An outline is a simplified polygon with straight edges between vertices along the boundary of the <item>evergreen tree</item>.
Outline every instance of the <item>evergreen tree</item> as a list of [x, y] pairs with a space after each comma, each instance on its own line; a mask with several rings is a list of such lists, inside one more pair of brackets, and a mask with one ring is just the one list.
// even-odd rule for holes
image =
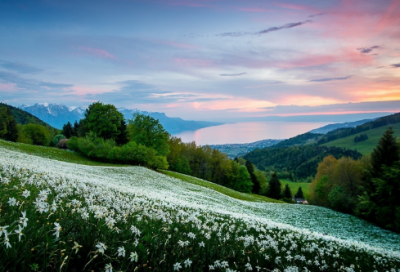
[[252, 193], [257, 194], [259, 194], [260, 190], [260, 184], [254, 172], [254, 168], [250, 160], [247, 160], [245, 165], [249, 174], [250, 174], [250, 178], [252, 183], [253, 183]]
[[295, 198], [304, 198], [303, 192], [301, 187], [299, 187], [297, 193], [295, 194]]
[[77, 136], [78, 138], [79, 133], [78, 135], [79, 127], [79, 123], [75, 120], [73, 127], [73, 136]]
[[279, 180], [276, 172], [274, 172], [269, 183], [268, 197], [276, 199], [280, 199], [281, 197], [281, 183]]
[[383, 135], [378, 144], [371, 155], [372, 173], [373, 177], [379, 177], [382, 172], [382, 165], [387, 165], [385, 166], [391, 167], [394, 163], [400, 159], [400, 147], [396, 142], [396, 138], [393, 136], [394, 132], [392, 128], [393, 127], [389, 127]]
[[18, 138], [18, 130], [17, 123], [13, 115], [12, 114], [11, 110], [8, 106], [7, 108], [7, 115], [9, 116], [7, 124], [7, 133], [5, 134], [5, 138], [6, 140], [16, 142]]
[[128, 136], [127, 127], [126, 123], [124, 119], [122, 119], [121, 122], [120, 131], [121, 133], [117, 136], [116, 140], [116, 144], [119, 145], [123, 145], [128, 143], [129, 141]]
[[6, 139], [4, 140], [13, 141], [17, 141], [18, 137], [18, 129], [16, 121], [13, 115], [12, 114], [10, 107], [4, 107], [0, 109], [0, 137]]
[[73, 136], [74, 136], [74, 131], [72, 126], [70, 122], [68, 120], [68, 123], [63, 126], [62, 133], [65, 137], [69, 139], [70, 138]]
[[284, 189], [282, 195], [284, 199], [291, 200], [292, 198], [292, 194], [288, 184], [286, 184]]

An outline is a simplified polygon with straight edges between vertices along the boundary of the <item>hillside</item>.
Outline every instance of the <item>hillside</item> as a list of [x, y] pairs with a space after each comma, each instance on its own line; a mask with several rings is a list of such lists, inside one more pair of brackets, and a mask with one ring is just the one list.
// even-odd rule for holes
[[[0, 197], [2, 213], [9, 215], [0, 217], [0, 226], [8, 226], [5, 243], [1, 243], [0, 270], [22, 271], [26, 260], [37, 265], [41, 271], [47, 266], [50, 259], [56, 267], [64, 267], [66, 271], [87, 269], [97, 271], [108, 269], [131, 271], [136, 268], [140, 271], [150, 271], [150, 267], [159, 271], [171, 271], [178, 267], [190, 266], [202, 271], [208, 269], [210, 265], [231, 270], [248, 271], [249, 267], [292, 271], [297, 265], [310, 271], [320, 271], [319, 264], [325, 263], [325, 271], [332, 271], [337, 263], [349, 271], [352, 264], [356, 263], [361, 271], [366, 271], [373, 266], [381, 272], [400, 266], [400, 235], [379, 228], [352, 216], [313, 206], [251, 202], [235, 199], [210, 189], [164, 175], [142, 167], [107, 167], [73, 164], [24, 154], [0, 147], [0, 176]], [[13, 221], [22, 222], [19, 228]], [[382, 258], [387, 261], [383, 262], [374, 261]], [[299, 256], [297, 261], [293, 256]]]
[[316, 174], [318, 165], [326, 155], [332, 155], [337, 158], [340, 158], [344, 156], [356, 159], [360, 158], [363, 155], [356, 151], [334, 147], [308, 145], [306, 146], [301, 146], [278, 148], [271, 148], [257, 149], [246, 154], [243, 158], [250, 161], [262, 170], [282, 172], [280, 171], [287, 171], [295, 174], [297, 179], [306, 178], [312, 176], [312, 177]]
[[[359, 133], [349, 136], [335, 140], [322, 144], [322, 145], [330, 147], [334, 146], [336, 147], [345, 148], [349, 149], [356, 150], [362, 154], [367, 155], [371, 154], [373, 150], [377, 145], [384, 132], [390, 127], [392, 127], [394, 131], [396, 137], [400, 137], [400, 123], [392, 125], [388, 125], [381, 127], [365, 131], [366, 132]], [[355, 137], [361, 134], [365, 134], [369, 137], [367, 140], [355, 143], [354, 140]]]
[[365, 119], [353, 122], [337, 123], [331, 124], [309, 131], [311, 133], [320, 134], [324, 134], [337, 129], [344, 128], [349, 128], [356, 127], [365, 123], [375, 120], [376, 118], [372, 119]]
[[17, 123], [22, 125], [30, 123], [31, 124], [36, 124], [44, 126], [49, 129], [51, 130], [55, 130], [55, 128], [46, 123], [33, 115], [30, 113], [15, 107], [2, 103], [0, 103], [0, 107], [9, 107], [11, 110], [12, 114], [17, 122]]

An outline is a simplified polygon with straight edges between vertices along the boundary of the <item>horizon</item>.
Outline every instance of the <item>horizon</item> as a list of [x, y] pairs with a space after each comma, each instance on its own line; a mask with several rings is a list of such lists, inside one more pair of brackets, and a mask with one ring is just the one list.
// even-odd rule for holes
[[0, 44], [0, 96], [2, 102], [15, 106], [45, 102], [80, 107], [99, 101], [121, 108], [164, 113], [168, 116], [187, 120], [229, 122], [233, 120], [257, 120], [279, 116], [294, 118], [301, 116], [335, 116], [339, 119], [346, 116], [381, 116], [400, 111], [400, 49], [396, 46], [400, 40], [400, 2], [395, 0], [371, 1], [330, 1], [322, 2], [291, 0], [286, 2], [203, 0], [105, 1], [23, 1], [0, 4], [0, 32], [5, 42]]

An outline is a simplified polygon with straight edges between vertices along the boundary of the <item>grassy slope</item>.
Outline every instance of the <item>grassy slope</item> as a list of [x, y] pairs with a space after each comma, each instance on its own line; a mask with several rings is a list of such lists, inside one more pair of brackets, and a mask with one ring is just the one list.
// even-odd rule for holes
[[277, 200], [258, 195], [253, 194], [241, 193], [225, 187], [220, 185], [216, 184], [197, 178], [178, 173], [170, 171], [162, 170], [161, 172], [169, 176], [183, 180], [183, 181], [197, 185], [211, 189], [231, 197], [236, 199], [255, 202], [265, 202], [284, 203], [284, 202]]
[[0, 146], [7, 149], [24, 153], [37, 156], [66, 162], [95, 166], [122, 166], [120, 165], [94, 161], [81, 155], [78, 153], [56, 148], [32, 145], [27, 144], [10, 142], [2, 140], [0, 140]]
[[303, 194], [306, 199], [308, 198], [309, 190], [310, 183], [307, 183], [293, 182], [289, 180], [283, 179], [281, 181], [280, 179], [282, 186], [282, 191], [287, 183], [288, 184], [293, 196], [297, 193], [298, 188], [301, 187], [303, 192]]
[[[93, 161], [81, 155], [78, 153], [56, 148], [39, 146], [11, 142], [0, 140], [0, 146], [7, 149], [20, 152], [37, 156], [66, 162], [95, 166], [125, 166], [127, 165], [122, 165]], [[177, 178], [190, 183], [215, 190], [221, 193], [237, 199], [256, 202], [270, 202], [283, 203], [283, 202], [265, 197], [257, 195], [240, 193], [222, 186], [203, 180], [170, 171], [161, 171], [166, 175]]]
[[[390, 126], [392, 127], [395, 133], [394, 136], [400, 137], [400, 123], [396, 124], [390, 125], [370, 130], [357, 134], [338, 139], [324, 144], [322, 145], [329, 146], [333, 146], [351, 149], [355, 149], [361, 153], [361, 154], [366, 155], [371, 154], [374, 148], [375, 148], [383, 134], [388, 128]], [[356, 135], [362, 134], [364, 133], [367, 135], [369, 139], [358, 143], [354, 143], [354, 139]]]

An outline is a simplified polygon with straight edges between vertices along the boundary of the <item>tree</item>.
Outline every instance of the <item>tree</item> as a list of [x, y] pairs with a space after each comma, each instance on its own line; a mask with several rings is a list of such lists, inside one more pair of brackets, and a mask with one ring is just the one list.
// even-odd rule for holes
[[18, 129], [16, 121], [9, 107], [4, 107], [0, 108], [0, 138], [2, 138], [9, 141], [17, 141], [18, 137]]
[[116, 144], [119, 145], [123, 145], [129, 142], [127, 127], [126, 123], [124, 119], [122, 119], [121, 122], [120, 129], [120, 133], [116, 138]]
[[255, 194], [259, 194], [260, 190], [260, 184], [255, 175], [254, 171], [254, 167], [250, 160], [247, 160], [245, 165], [250, 176], [251, 181], [253, 184], [252, 192]]
[[385, 166], [391, 167], [394, 163], [400, 159], [400, 147], [396, 142], [396, 138], [393, 136], [394, 132], [391, 126], [385, 132], [379, 142], [377, 146], [374, 150], [371, 155], [372, 171], [372, 175], [377, 178], [382, 172], [382, 165], [387, 165]]
[[129, 120], [130, 139], [135, 142], [154, 149], [158, 155], [168, 155], [170, 151], [168, 143], [169, 135], [168, 133], [159, 122], [160, 121], [146, 115], [135, 113], [133, 116], [133, 120]]
[[30, 140], [32, 144], [37, 145], [48, 145], [50, 141], [50, 133], [47, 129], [46, 127], [40, 125], [32, 124], [27, 124], [22, 126], [22, 133], [26, 138]]
[[301, 187], [299, 187], [297, 193], [295, 194], [295, 198], [303, 198], [304, 200], [304, 195]]
[[292, 194], [290, 188], [288, 184], [286, 184], [282, 194], [282, 197], [286, 200], [291, 200], [292, 198]]
[[280, 199], [281, 197], [281, 183], [279, 180], [276, 172], [274, 172], [269, 183], [268, 197], [276, 199]]
[[74, 133], [74, 129], [69, 121], [68, 120], [67, 124], [64, 125], [62, 131], [62, 135], [63, 135], [67, 138], [69, 139], [70, 138], [73, 136], [77, 136]]
[[114, 105], [108, 104], [104, 104], [100, 102], [97, 102], [90, 104], [85, 113], [85, 119], [84, 123], [86, 127], [87, 131], [93, 132], [96, 137], [100, 137], [106, 140], [111, 139], [115, 140], [121, 133], [121, 123], [124, 118], [122, 114], [118, 111]]

